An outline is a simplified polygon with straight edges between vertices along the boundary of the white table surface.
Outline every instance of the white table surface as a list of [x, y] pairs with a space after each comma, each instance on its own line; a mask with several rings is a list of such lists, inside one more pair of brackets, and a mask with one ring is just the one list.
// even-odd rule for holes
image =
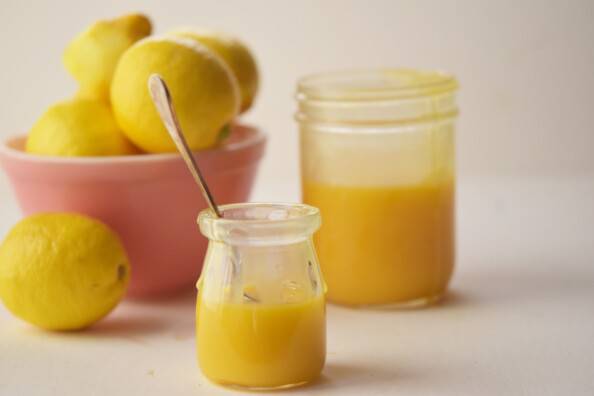
[[[313, 385], [284, 393], [302, 395], [593, 395], [594, 388], [594, 181], [585, 177], [576, 179], [460, 180], [458, 199], [458, 262], [450, 297], [445, 303], [428, 309], [411, 311], [363, 311], [330, 306], [328, 310], [328, 358], [323, 377]], [[194, 295], [188, 294], [163, 301], [141, 302], [125, 301], [106, 319], [89, 331], [67, 334], [42, 332], [12, 317], [0, 307], [0, 395], [211, 395], [238, 394], [209, 383], [199, 372], [194, 351]], [[16, 205], [4, 176], [0, 176], [0, 231], [2, 236], [19, 217]], [[258, 188], [254, 198], [260, 200], [290, 200], [296, 198], [296, 185]]]

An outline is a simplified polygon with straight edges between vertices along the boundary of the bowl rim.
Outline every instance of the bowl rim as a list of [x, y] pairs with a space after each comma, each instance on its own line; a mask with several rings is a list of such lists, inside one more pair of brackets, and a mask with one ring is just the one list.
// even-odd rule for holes
[[[178, 160], [181, 156], [178, 152], [164, 153], [144, 153], [128, 155], [102, 156], [70, 157], [31, 154], [15, 148], [11, 147], [10, 143], [26, 138], [27, 134], [15, 134], [5, 137], [0, 143], [0, 157], [5, 157], [30, 162], [58, 164], [87, 165], [127, 164], [132, 163], [155, 162]], [[257, 127], [249, 124], [235, 124], [234, 128], [249, 130], [253, 133], [238, 141], [225, 144], [211, 148], [192, 152], [200, 157], [207, 156], [212, 156], [221, 153], [229, 153], [243, 150], [264, 143], [267, 138], [267, 134]]]

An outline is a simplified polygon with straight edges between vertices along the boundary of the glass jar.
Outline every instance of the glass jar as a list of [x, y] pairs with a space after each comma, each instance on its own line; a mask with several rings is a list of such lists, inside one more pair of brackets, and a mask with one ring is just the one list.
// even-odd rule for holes
[[379, 305], [414, 306], [435, 302], [444, 295], [454, 267], [454, 193], [455, 177], [454, 154], [454, 124], [457, 113], [455, 101], [456, 81], [452, 76], [438, 72], [397, 69], [317, 74], [299, 80], [297, 96], [299, 107], [296, 117], [300, 125], [300, 138], [302, 193], [303, 202], [318, 207], [325, 222], [316, 236], [315, 241], [328, 291], [327, 296], [330, 301], [348, 305]]
[[256, 389], [268, 389], [294, 386], [309, 382], [318, 377], [324, 365], [326, 352], [325, 288], [312, 240], [313, 233], [320, 227], [320, 217], [318, 209], [303, 204], [266, 204], [245, 203], [220, 206], [222, 218], [216, 218], [211, 210], [200, 212], [198, 220], [201, 231], [209, 240], [203, 271], [197, 285], [198, 293], [196, 312], [197, 355], [202, 372], [214, 382], [226, 385]]

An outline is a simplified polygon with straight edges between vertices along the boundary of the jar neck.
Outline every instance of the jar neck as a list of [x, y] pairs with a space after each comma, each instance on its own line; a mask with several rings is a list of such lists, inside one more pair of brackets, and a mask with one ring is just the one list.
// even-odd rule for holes
[[223, 205], [219, 207], [222, 217], [218, 219], [210, 209], [202, 211], [198, 217], [198, 221], [201, 231], [209, 240], [235, 246], [273, 246], [294, 244], [309, 240], [313, 233], [320, 227], [320, 215], [318, 209], [307, 205], [301, 204], [243, 203], [239, 204]]
[[301, 79], [298, 85], [297, 99], [299, 107], [296, 117], [300, 123], [347, 125], [354, 127], [404, 125], [453, 118], [457, 113], [455, 94], [457, 87], [456, 81], [452, 76], [438, 72], [429, 72], [401, 69], [377, 70], [329, 73], [309, 76]]

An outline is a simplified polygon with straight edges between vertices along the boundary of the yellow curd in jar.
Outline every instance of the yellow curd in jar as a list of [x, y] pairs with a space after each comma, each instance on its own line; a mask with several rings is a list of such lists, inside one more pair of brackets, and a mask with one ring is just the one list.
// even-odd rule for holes
[[325, 306], [323, 296], [318, 296], [302, 302], [292, 303], [258, 303], [254, 302], [236, 303], [202, 301], [199, 293], [196, 311], [197, 351], [199, 363], [204, 374], [214, 382], [250, 388], [269, 388], [291, 386], [312, 381], [320, 374], [325, 362]]
[[372, 69], [313, 74], [299, 80], [297, 98], [299, 107], [296, 116], [300, 129], [300, 150], [303, 202], [321, 209], [322, 225], [314, 238], [322, 272], [328, 286], [327, 296], [330, 301], [348, 305], [386, 305], [402, 307], [422, 306], [437, 301], [446, 291], [454, 267], [455, 123], [458, 111], [455, 96], [458, 84], [454, 76], [439, 71], [404, 69]]
[[444, 293], [452, 273], [454, 264], [454, 183], [451, 178], [441, 181], [434, 180], [411, 185], [385, 186], [354, 186], [313, 183], [305, 180], [303, 186], [303, 198], [305, 202], [320, 209], [322, 216], [322, 226], [314, 238], [324, 278], [328, 286], [327, 298], [336, 303], [350, 305], [412, 303], [416, 301], [426, 303], [437, 299]]

